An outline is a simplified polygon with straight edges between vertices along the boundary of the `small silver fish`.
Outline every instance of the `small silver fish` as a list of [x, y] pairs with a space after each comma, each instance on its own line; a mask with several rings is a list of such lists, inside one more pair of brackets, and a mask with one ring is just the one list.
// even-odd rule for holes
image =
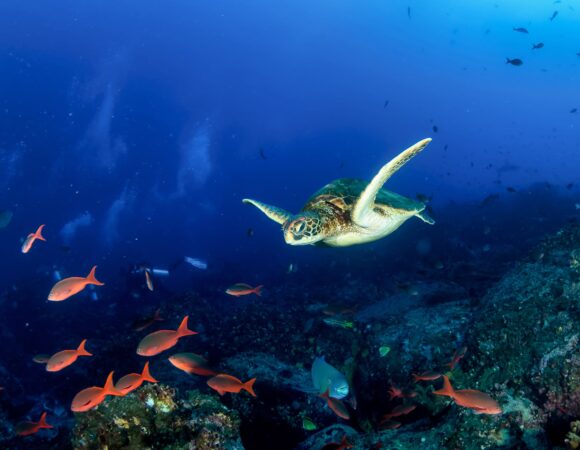
[[208, 266], [206, 262], [202, 260], [196, 258], [188, 257], [186, 256], [184, 259], [186, 263], [187, 263], [194, 267], [202, 270], [206, 270]]
[[296, 264], [292, 263], [291, 263], [288, 268], [287, 270], [287, 274], [296, 273], [298, 270], [298, 266]]

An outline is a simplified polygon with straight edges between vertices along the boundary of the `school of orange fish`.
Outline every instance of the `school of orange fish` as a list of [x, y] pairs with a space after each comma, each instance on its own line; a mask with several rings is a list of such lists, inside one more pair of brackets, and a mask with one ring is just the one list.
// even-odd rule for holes
[[[115, 384], [113, 380], [114, 371], [110, 372], [103, 386], [94, 386], [83, 389], [74, 396], [71, 405], [71, 410], [77, 413], [86, 412], [98, 406], [109, 396], [124, 396], [137, 389], [145, 382], [156, 383], [157, 381], [149, 372], [149, 361], [146, 361], [141, 373], [133, 373], [123, 376]], [[173, 366], [187, 373], [208, 377], [207, 385], [222, 395], [226, 393], [240, 393], [243, 389], [256, 398], [253, 387], [256, 377], [244, 382], [231, 375], [215, 371], [209, 367], [207, 361], [202, 357], [193, 353], [178, 353], [167, 358]], [[454, 389], [447, 374], [431, 371], [412, 375], [414, 382], [425, 381], [433, 381], [443, 378], [444, 383], [441, 389], [433, 391], [434, 395], [446, 396], [452, 399], [456, 404], [473, 410], [477, 414], [500, 414], [502, 411], [498, 403], [484, 392], [468, 389]], [[158, 330], [142, 338], [137, 347], [136, 354], [149, 357], [155, 356], [175, 346], [181, 338], [194, 335], [199, 333], [188, 328], [188, 316], [185, 316], [176, 330]], [[96, 279], [96, 267], [94, 265], [86, 277], [71, 277], [60, 280], [53, 287], [48, 296], [48, 301], [63, 301], [80, 292], [88, 285], [102, 286], [105, 284]], [[81, 356], [94, 356], [86, 348], [87, 339], [83, 339], [75, 350], [63, 350], [51, 355], [37, 355], [33, 359], [36, 363], [45, 364], [47, 372], [58, 372], [71, 365]], [[404, 403], [393, 408], [391, 412], [384, 415], [379, 425], [381, 429], [397, 429], [402, 423], [392, 419], [411, 413], [417, 405]], [[54, 428], [46, 420], [47, 413], [43, 412], [38, 422], [24, 421], [16, 425], [16, 433], [21, 436], [27, 436], [35, 433], [42, 429]], [[319, 395], [336, 415], [345, 420], [350, 420], [350, 414], [346, 405], [339, 399], [331, 397], [329, 389]], [[238, 297], [253, 294], [261, 296], [262, 285], [255, 287], [242, 283], [237, 283], [226, 290], [227, 294]], [[24, 255], [30, 251], [37, 240], [46, 241], [42, 234], [45, 225], [40, 225], [35, 233], [30, 233], [23, 242], [21, 250]], [[412, 391], [405, 391], [391, 383], [388, 393], [390, 400], [398, 399], [413, 398], [418, 394]], [[152, 316], [135, 325], [134, 329], [140, 332], [161, 319], [159, 310]], [[451, 371], [465, 355], [467, 350], [465, 347], [456, 351], [448, 366]], [[154, 291], [153, 281], [148, 269], [144, 269], [146, 285], [149, 290]], [[345, 438], [339, 443], [334, 443], [336, 448], [344, 449], [352, 447]]]

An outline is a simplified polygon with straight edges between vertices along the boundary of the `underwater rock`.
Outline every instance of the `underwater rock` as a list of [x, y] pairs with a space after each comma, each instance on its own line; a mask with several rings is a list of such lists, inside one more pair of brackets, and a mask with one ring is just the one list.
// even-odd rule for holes
[[401, 292], [392, 294], [381, 300], [371, 304], [361, 309], [356, 315], [357, 322], [371, 322], [380, 319], [388, 319], [395, 315], [401, 314], [410, 309], [415, 308], [419, 305], [435, 305], [443, 303], [461, 300], [468, 298], [468, 292], [462, 287], [455, 283], [435, 281], [436, 282], [423, 282], [409, 283], [408, 285], [400, 287]]
[[353, 445], [359, 440], [357, 431], [350, 427], [345, 425], [332, 425], [312, 435], [307, 439], [298, 445], [294, 450], [318, 450], [333, 442], [340, 442], [345, 435], [349, 443], [352, 444], [354, 449], [359, 448], [366, 448]]
[[[363, 385], [374, 384], [381, 379], [386, 393], [389, 378], [401, 387], [412, 387], [411, 374], [427, 371], [441, 371], [451, 358], [454, 350], [460, 345], [468, 328], [469, 318], [472, 312], [472, 307], [468, 301], [456, 301], [429, 307], [417, 307], [407, 311], [403, 314], [369, 324], [366, 330], [366, 343], [359, 371], [363, 380], [359, 379], [358, 383]], [[388, 354], [381, 358], [381, 349], [384, 345], [389, 348]]]
[[570, 424], [570, 431], [567, 435], [565, 441], [566, 447], [571, 450], [575, 450], [580, 449], [580, 421], [575, 421]]
[[580, 227], [572, 224], [546, 240], [489, 291], [470, 327], [468, 346], [478, 357], [465, 359], [469, 369], [468, 376], [477, 383], [470, 386], [488, 392], [493, 391], [504, 408], [505, 426], [514, 434], [521, 434], [524, 441], [530, 436], [550, 437], [552, 445], [563, 445], [565, 429], [560, 422], [580, 417], [580, 329], [580, 275], [576, 255], [580, 254]]
[[184, 399], [179, 398], [175, 390], [160, 384], [150, 384], [142, 387], [138, 390], [124, 397], [111, 397], [96, 409], [75, 415], [76, 423], [73, 430], [72, 445], [74, 449], [145, 449], [150, 448], [216, 450], [244, 450], [239, 435], [240, 420], [238, 414], [224, 406], [216, 397], [193, 391], [187, 392]]
[[334, 442], [340, 442], [345, 435], [347, 440], [352, 446], [352, 450], [386, 449], [391, 450], [402, 450], [417, 449], [426, 450], [459, 449], [479, 450], [483, 449], [500, 448], [506, 444], [502, 431], [488, 433], [480, 433], [477, 427], [477, 423], [468, 424], [460, 414], [450, 414], [446, 421], [438, 423], [434, 426], [427, 426], [427, 422], [423, 422], [418, 426], [410, 426], [395, 430], [389, 430], [360, 434], [353, 428], [343, 425], [333, 425], [314, 434], [294, 448], [294, 450], [322, 450], [327, 445]]

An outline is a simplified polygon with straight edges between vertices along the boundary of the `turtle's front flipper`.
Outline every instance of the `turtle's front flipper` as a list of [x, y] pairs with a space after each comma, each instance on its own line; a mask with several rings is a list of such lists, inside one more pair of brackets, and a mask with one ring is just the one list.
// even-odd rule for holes
[[352, 218], [353, 222], [360, 226], [365, 227], [369, 226], [373, 212], [374, 205], [377, 194], [387, 180], [408, 161], [423, 150], [432, 140], [428, 138], [418, 142], [401, 153], [381, 168], [381, 169], [364, 190], [356, 202], [352, 212]]
[[243, 203], [251, 204], [259, 209], [269, 218], [277, 223], [282, 224], [288, 220], [292, 215], [292, 214], [280, 208], [263, 203], [255, 200], [249, 199], [243, 199]]

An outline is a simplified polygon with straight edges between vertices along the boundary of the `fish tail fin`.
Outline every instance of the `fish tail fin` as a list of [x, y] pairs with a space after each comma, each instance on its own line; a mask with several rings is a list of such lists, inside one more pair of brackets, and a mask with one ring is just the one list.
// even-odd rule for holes
[[262, 294], [262, 288], [265, 286], [261, 285], [259, 285], [255, 287], [254, 290], [253, 290], [256, 295], [261, 296]]
[[163, 321], [163, 319], [160, 315], [160, 308], [159, 308], [155, 311], [153, 319], [156, 321]]
[[188, 326], [188, 316], [185, 316], [180, 325], [177, 331], [177, 332], [179, 336], [180, 337], [198, 334], [197, 332], [189, 329]]
[[433, 391], [433, 394], [438, 395], [453, 397], [455, 392], [449, 380], [448, 376], [444, 375], [443, 374], [444, 382], [443, 386], [441, 389]]
[[35, 238], [43, 241], [47, 241], [46, 240], [42, 235], [42, 231], [45, 226], [45, 224], [43, 224], [39, 226], [37, 230], [34, 234]]
[[253, 386], [256, 380], [256, 378], [253, 378], [244, 383], [242, 387], [244, 389], [254, 397], [257, 397], [253, 389]]
[[97, 280], [95, 274], [97, 266], [95, 266], [97, 265], [93, 266], [90, 272], [86, 278], [88, 284], [92, 284], [94, 285], [101, 286], [105, 284]]
[[85, 347], [85, 346], [87, 339], [84, 339], [80, 344], [77, 349], [77, 352], [78, 356], [93, 356], [93, 354], [87, 351]]
[[506, 57], [506, 64], [510, 64], [512, 60], [510, 58]]
[[106, 397], [106, 395], [120, 396], [124, 396], [125, 394], [115, 388], [113, 380], [113, 377], [114, 371], [111, 371], [108, 376], [105, 384], [103, 388], [103, 393]]
[[329, 388], [323, 393], [318, 395], [322, 398], [326, 400], [328, 400], [330, 397], [330, 388]]
[[144, 368], [141, 375], [142, 380], [147, 381], [152, 383], [156, 383], [157, 381], [150, 373], [149, 368], [149, 364], [148, 360], [145, 364]]
[[38, 423], [39, 428], [42, 428], [49, 429], [54, 427], [46, 422], [47, 412], [43, 412]]

